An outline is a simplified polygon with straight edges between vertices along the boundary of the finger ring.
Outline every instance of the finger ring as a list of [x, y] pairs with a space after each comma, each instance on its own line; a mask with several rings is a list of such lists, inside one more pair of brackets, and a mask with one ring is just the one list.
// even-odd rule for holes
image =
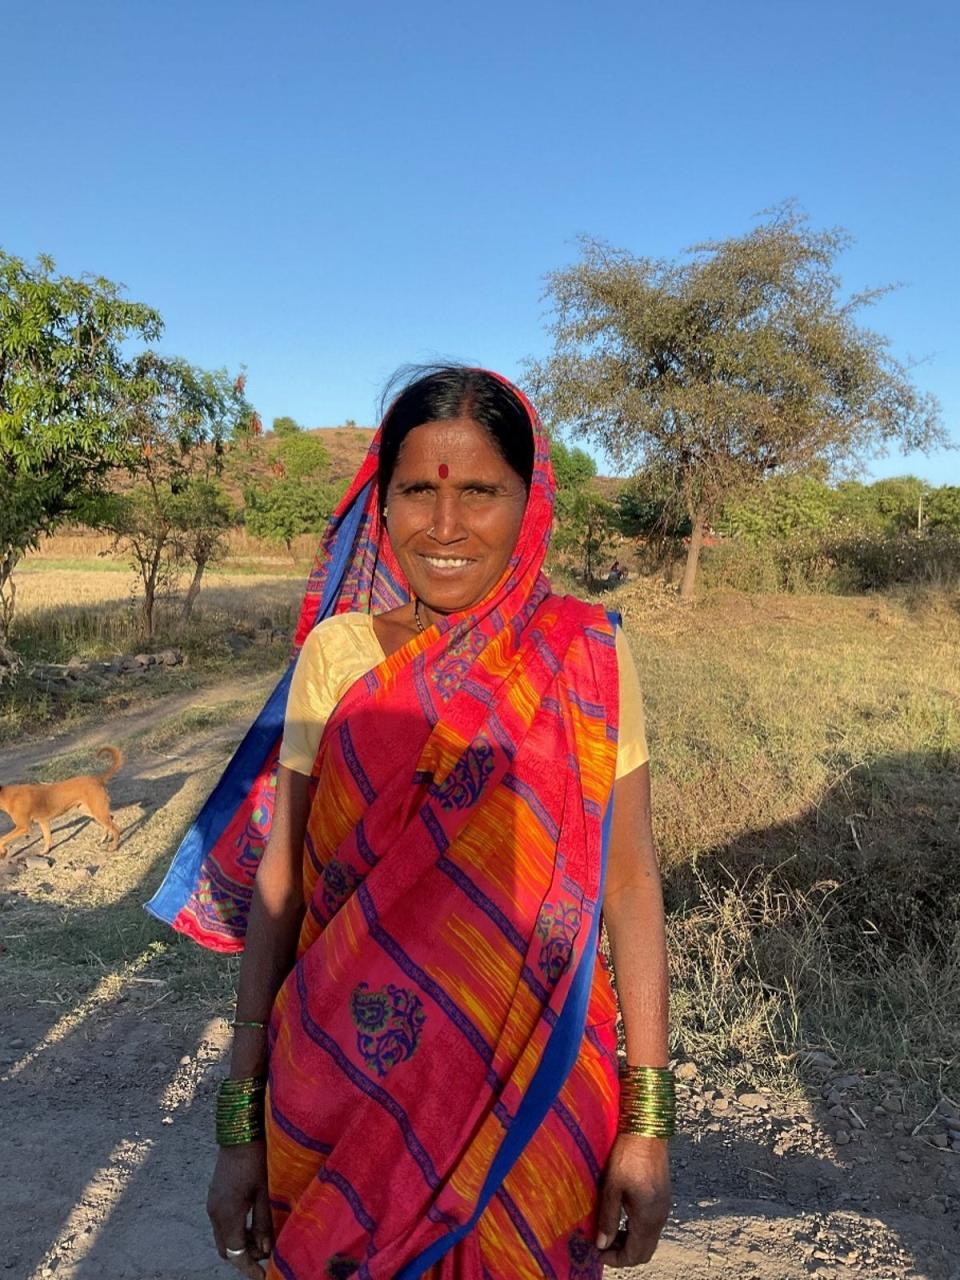
[[628, 1217], [626, 1213], [622, 1212], [620, 1217], [619, 1226], [619, 1230], [622, 1231], [626, 1230], [628, 1226]]
[[229, 1258], [238, 1258], [245, 1255], [247, 1252], [246, 1248], [233, 1249], [233, 1248], [226, 1247], [225, 1252]]

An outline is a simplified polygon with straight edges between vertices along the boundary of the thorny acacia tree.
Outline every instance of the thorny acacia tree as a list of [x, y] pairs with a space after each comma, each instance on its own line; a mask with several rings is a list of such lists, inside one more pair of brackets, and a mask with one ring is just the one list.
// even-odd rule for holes
[[857, 313], [887, 290], [871, 290], [842, 300], [833, 262], [851, 240], [842, 230], [814, 231], [803, 214], [789, 204], [773, 211], [745, 236], [697, 245], [678, 261], [637, 257], [584, 237], [580, 262], [550, 274], [546, 293], [553, 303], [553, 354], [529, 368], [536, 396], [550, 426], [566, 428], [601, 445], [618, 465], [651, 471], [667, 483], [689, 516], [692, 530], [680, 595], [692, 598], [704, 531], [723, 500], [748, 490], [770, 475], [802, 472], [819, 459], [834, 469], [857, 462], [893, 440], [915, 449], [945, 441], [937, 401], [917, 390], [883, 337], [856, 324]]
[[42, 255], [33, 266], [0, 250], [0, 656], [13, 612], [13, 571], [24, 552], [37, 544], [39, 537], [76, 513], [77, 504], [97, 488], [111, 465], [122, 462], [126, 454], [125, 407], [136, 388], [137, 372], [121, 347], [130, 338], [155, 339], [163, 327], [158, 313], [147, 306], [123, 299], [119, 286], [103, 278], [57, 276], [53, 260]]

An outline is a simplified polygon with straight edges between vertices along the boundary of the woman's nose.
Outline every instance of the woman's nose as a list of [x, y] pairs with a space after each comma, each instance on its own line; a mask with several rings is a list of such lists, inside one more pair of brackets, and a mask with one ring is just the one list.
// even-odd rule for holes
[[465, 536], [458, 493], [437, 493], [434, 509], [434, 517], [432, 525], [432, 535], [437, 541], [445, 543], [456, 541]]

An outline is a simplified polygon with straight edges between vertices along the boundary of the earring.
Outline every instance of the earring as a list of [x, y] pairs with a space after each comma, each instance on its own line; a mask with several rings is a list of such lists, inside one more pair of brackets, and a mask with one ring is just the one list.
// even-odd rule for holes
[[381, 520], [385, 522], [387, 518], [388, 514], [388, 507], [385, 506], [382, 511]]

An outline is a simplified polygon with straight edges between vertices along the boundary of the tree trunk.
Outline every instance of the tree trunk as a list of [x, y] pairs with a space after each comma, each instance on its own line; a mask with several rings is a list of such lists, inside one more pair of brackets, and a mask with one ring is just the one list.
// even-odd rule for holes
[[680, 600], [686, 602], [690, 602], [694, 599], [696, 578], [706, 523], [706, 515], [704, 509], [700, 508], [694, 514], [692, 520], [692, 529], [680, 591]]
[[8, 548], [0, 558], [0, 648], [7, 642], [14, 613], [16, 593], [16, 583], [13, 577], [14, 569], [19, 559], [19, 554], [15, 552], [13, 548]]
[[185, 625], [190, 619], [194, 605], [201, 588], [201, 582], [207, 562], [205, 558], [196, 558], [195, 563], [195, 570], [186, 595], [182, 609], [180, 619], [181, 625]]
[[156, 589], [160, 566], [160, 552], [144, 567], [148, 570], [143, 574], [144, 590], [144, 598], [142, 608], [142, 628], [144, 641], [149, 643], [153, 640], [154, 632], [154, 612]]

